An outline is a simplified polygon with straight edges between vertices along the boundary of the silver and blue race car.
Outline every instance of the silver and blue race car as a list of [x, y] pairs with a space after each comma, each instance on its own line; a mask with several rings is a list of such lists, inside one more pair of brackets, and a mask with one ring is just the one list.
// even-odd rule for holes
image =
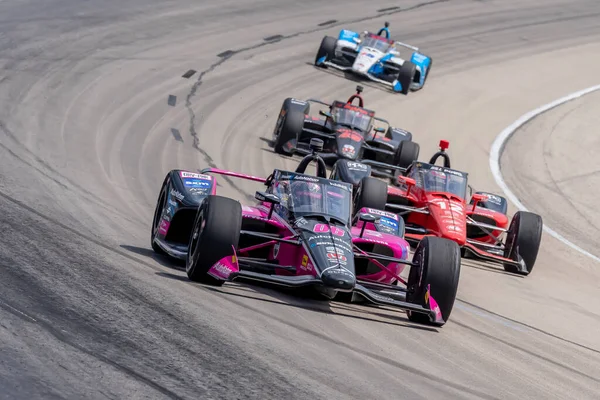
[[[393, 92], [399, 92], [403, 94], [421, 89], [424, 85], [432, 67], [432, 58], [421, 53], [418, 48], [404, 43], [392, 40], [388, 28], [390, 24], [386, 22], [384, 27], [376, 34], [365, 31], [362, 37], [359, 33], [348, 30], [341, 30], [337, 39], [330, 36], [325, 36], [321, 43], [315, 59], [315, 66], [324, 68], [331, 67], [359, 75], [392, 88]], [[409, 61], [401, 58], [397, 47], [404, 47], [414, 51]]]

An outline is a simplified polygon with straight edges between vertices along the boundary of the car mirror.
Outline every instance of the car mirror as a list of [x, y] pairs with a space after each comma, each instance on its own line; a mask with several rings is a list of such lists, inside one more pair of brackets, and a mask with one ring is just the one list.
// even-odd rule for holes
[[377, 132], [382, 133], [386, 132], [386, 129], [381, 127], [376, 127], [374, 130]]
[[473, 204], [472, 211], [475, 211], [475, 209], [480, 202], [487, 200], [488, 197], [487, 196], [483, 194], [476, 193], [472, 195], [472, 200]]
[[275, 204], [280, 204], [280, 200], [279, 197], [273, 194], [257, 191], [255, 194], [255, 199], [262, 202], [266, 202], [271, 204], [269, 213], [268, 218], [270, 219], [272, 215], [274, 208]]
[[363, 222], [363, 224], [361, 230], [360, 236], [362, 239], [367, 223], [375, 223], [378, 219], [375, 215], [367, 213], [361, 213], [359, 216], [359, 220]]
[[332, 117], [330, 113], [326, 111], [320, 110], [319, 113], [320, 115], [330, 118]]
[[407, 196], [408, 197], [412, 188], [412, 187], [416, 185], [416, 181], [412, 178], [400, 175], [398, 178], [398, 182], [400, 183], [404, 183], [407, 187], [407, 190], [405, 196]]

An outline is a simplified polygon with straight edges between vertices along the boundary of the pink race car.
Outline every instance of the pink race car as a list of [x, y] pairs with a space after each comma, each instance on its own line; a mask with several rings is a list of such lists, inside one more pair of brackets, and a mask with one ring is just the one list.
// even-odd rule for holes
[[[275, 170], [267, 179], [210, 168], [197, 173], [179, 170], [170, 171], [162, 186], [155, 213], [152, 232], [152, 246], [156, 252], [186, 260], [187, 275], [191, 280], [216, 285], [235, 280], [258, 281], [289, 287], [301, 287], [314, 290], [330, 299], [339, 297], [352, 301], [366, 301], [377, 305], [392, 306], [405, 310], [411, 321], [441, 326], [447, 321], [455, 301], [460, 271], [460, 249], [454, 241], [435, 237], [426, 237], [419, 244], [410, 261], [409, 244], [403, 239], [404, 229], [403, 220], [393, 213], [367, 208], [352, 212], [352, 184], [326, 179], [325, 162], [318, 155], [319, 139], [312, 142], [313, 153], [306, 156], [294, 172]], [[256, 192], [257, 205], [243, 206], [236, 200], [216, 195], [216, 178], [210, 174], [219, 174], [257, 181], [266, 185], [266, 190]], [[317, 176], [304, 174], [311, 161], [317, 161]]]

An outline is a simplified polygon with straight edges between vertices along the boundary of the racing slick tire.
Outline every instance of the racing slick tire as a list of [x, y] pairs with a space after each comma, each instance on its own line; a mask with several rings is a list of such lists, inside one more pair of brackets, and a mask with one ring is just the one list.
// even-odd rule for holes
[[407, 302], [420, 304], [428, 308], [428, 299], [426, 299], [427, 285], [430, 285], [430, 294], [436, 301], [440, 309], [444, 323], [431, 322], [427, 314], [407, 312], [409, 320], [414, 322], [431, 325], [441, 326], [448, 321], [456, 298], [460, 274], [461, 264], [460, 248], [456, 242], [443, 238], [427, 236], [421, 240], [415, 251], [411, 268], [409, 274], [407, 288]]
[[154, 240], [158, 231], [162, 214], [165, 204], [167, 200], [167, 189], [169, 180], [169, 176], [167, 175], [164, 180], [158, 197], [153, 220], [151, 234], [151, 245], [154, 252], [160, 255], [166, 255], [166, 253]]
[[305, 116], [309, 111], [309, 104], [301, 105], [293, 103], [294, 99], [288, 97], [283, 103], [273, 134], [273, 146], [276, 153], [291, 156], [295, 152], [298, 139], [304, 126], [304, 120]]
[[411, 86], [417, 71], [415, 64], [409, 61], [405, 61], [403, 65], [399, 69], [397, 80], [401, 85], [401, 93], [405, 95], [409, 93]]
[[242, 208], [239, 202], [226, 197], [215, 195], [210, 195], [200, 204], [190, 237], [186, 262], [186, 271], [190, 280], [213, 285], [220, 286], [225, 282], [208, 275], [209, 269], [221, 259], [234, 254], [233, 248], [238, 249], [242, 220]]
[[414, 161], [418, 160], [419, 153], [420, 151], [420, 147], [418, 143], [411, 141], [401, 141], [398, 147], [394, 156], [394, 164], [402, 168], [408, 168]]
[[322, 68], [327, 68], [327, 66], [323, 64], [319, 64], [318, 61], [324, 57], [326, 57], [324, 61], [330, 61], [333, 57], [335, 53], [335, 49], [337, 44], [337, 39], [333, 37], [329, 36], [325, 36], [322, 40], [318, 51], [315, 60], [315, 66]]
[[513, 217], [510, 224], [505, 246], [504, 257], [518, 262], [523, 261], [525, 265], [525, 271], [519, 270], [516, 266], [509, 264], [504, 264], [504, 269], [508, 272], [526, 276], [530, 274], [534, 266], [538, 253], [541, 241], [543, 226], [543, 221], [541, 216], [530, 212], [518, 211]]
[[385, 210], [385, 206], [387, 201], [387, 184], [381, 180], [371, 177], [364, 177], [361, 181], [356, 195], [354, 209], [355, 213], [364, 208], [371, 208], [379, 210]]

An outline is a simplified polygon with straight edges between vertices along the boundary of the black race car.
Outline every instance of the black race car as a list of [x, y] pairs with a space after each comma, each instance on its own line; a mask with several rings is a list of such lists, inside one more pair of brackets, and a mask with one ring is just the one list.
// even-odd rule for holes
[[[302, 100], [287, 98], [283, 103], [273, 134], [272, 145], [277, 153], [287, 155], [297, 154], [310, 154], [309, 145], [311, 138], [318, 138], [324, 141], [323, 153], [319, 154], [330, 165], [340, 159], [359, 161], [372, 167], [372, 175], [389, 178], [395, 182], [398, 175], [402, 172], [414, 161], [418, 159], [420, 147], [417, 143], [412, 141], [412, 134], [405, 130], [393, 127], [386, 120], [376, 117], [374, 111], [364, 108], [364, 102], [361, 93], [363, 88], [357, 85], [357, 92], [349, 98], [347, 102], [335, 101], [330, 104], [314, 99]], [[319, 111], [320, 117], [309, 115], [311, 102], [327, 106], [329, 111]], [[375, 120], [388, 127], [374, 127]], [[354, 100], [358, 100], [358, 105], [353, 104]]]

